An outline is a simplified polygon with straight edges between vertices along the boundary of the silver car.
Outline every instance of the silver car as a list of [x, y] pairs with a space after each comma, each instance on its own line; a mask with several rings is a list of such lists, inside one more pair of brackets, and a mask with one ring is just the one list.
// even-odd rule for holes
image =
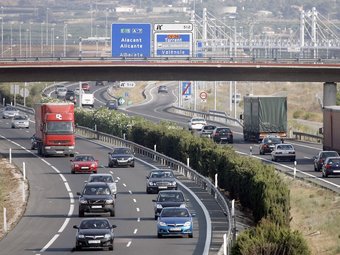
[[12, 120], [11, 127], [14, 128], [29, 128], [29, 119], [27, 115], [15, 115]]
[[57, 97], [60, 98], [64, 98], [66, 96], [67, 90], [65, 87], [61, 87], [57, 89], [56, 94], [57, 92]]
[[295, 161], [296, 157], [295, 149], [294, 149], [293, 145], [289, 144], [281, 143], [280, 144], [276, 144], [272, 152], [271, 153], [271, 159], [274, 161], [282, 160], [286, 160]]
[[17, 115], [19, 115], [19, 110], [12, 106], [7, 106], [3, 109], [3, 113], [2, 117], [3, 119], [12, 118]]
[[117, 184], [118, 180], [114, 180], [113, 176], [111, 174], [107, 173], [97, 173], [95, 174], [91, 174], [86, 182], [103, 182], [107, 183], [111, 191], [111, 192], [114, 196], [116, 199], [117, 193], [117, 187], [116, 182]]

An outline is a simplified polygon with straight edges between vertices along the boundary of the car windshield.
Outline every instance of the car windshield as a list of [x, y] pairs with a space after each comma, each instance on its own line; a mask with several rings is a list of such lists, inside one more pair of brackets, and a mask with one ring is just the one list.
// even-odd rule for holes
[[115, 154], [131, 154], [131, 153], [130, 149], [126, 148], [117, 148], [113, 150], [112, 153]]
[[108, 175], [107, 176], [105, 175], [106, 176], [100, 175], [95, 175], [91, 176], [91, 177], [89, 182], [98, 182], [113, 183], [114, 181], [112, 176]]
[[219, 132], [224, 133], [230, 133], [231, 132], [229, 128], [221, 128], [216, 130]]
[[81, 155], [77, 156], [74, 158], [74, 161], [94, 161], [94, 157], [92, 156], [85, 156], [87, 155], [82, 156], [84, 155], [80, 156]]
[[80, 229], [109, 229], [110, 227], [110, 225], [108, 221], [104, 220], [83, 220], [80, 225]]
[[74, 130], [73, 131], [73, 126], [72, 122], [68, 121], [49, 121], [51, 122], [47, 122], [46, 129], [47, 133], [50, 134], [73, 134]]
[[281, 139], [279, 138], [265, 138], [264, 141], [264, 143], [269, 143], [274, 144], [281, 143]]
[[174, 193], [160, 193], [158, 197], [157, 201], [162, 202], [184, 202], [184, 197], [182, 193], [178, 192]]
[[187, 209], [183, 208], [175, 208], [167, 209], [169, 208], [164, 208], [162, 211], [160, 216], [163, 217], [189, 217], [189, 213]]
[[339, 156], [337, 152], [333, 151], [335, 152], [331, 151], [328, 151], [330, 152], [323, 152], [321, 156], [321, 158], [326, 159], [324, 158], [331, 157]]
[[205, 122], [205, 119], [201, 118], [196, 118], [192, 119], [192, 122]]
[[215, 126], [204, 126], [204, 128], [202, 129], [207, 130], [214, 130], [215, 128]]
[[17, 109], [13, 107], [7, 107], [3, 110], [8, 111], [17, 111]]
[[156, 172], [152, 172], [150, 175], [150, 178], [173, 178], [174, 176], [172, 172], [168, 171], [154, 171]]
[[86, 186], [83, 191], [83, 194], [86, 195], [110, 195], [110, 191], [108, 187], [106, 186], [94, 186], [90, 185], [92, 186]]
[[29, 118], [26, 116], [18, 115], [13, 118], [16, 120], [26, 120]]
[[333, 158], [328, 160], [328, 164], [339, 164], [340, 162], [340, 158]]
[[292, 145], [285, 144], [283, 145], [278, 145], [277, 148], [279, 150], [293, 150], [293, 149]]

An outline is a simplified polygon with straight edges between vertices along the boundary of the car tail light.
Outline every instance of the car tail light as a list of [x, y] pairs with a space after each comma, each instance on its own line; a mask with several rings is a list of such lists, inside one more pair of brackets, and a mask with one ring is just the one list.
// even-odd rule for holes
[[326, 169], [330, 169], [332, 165], [331, 164], [327, 164], [325, 167]]

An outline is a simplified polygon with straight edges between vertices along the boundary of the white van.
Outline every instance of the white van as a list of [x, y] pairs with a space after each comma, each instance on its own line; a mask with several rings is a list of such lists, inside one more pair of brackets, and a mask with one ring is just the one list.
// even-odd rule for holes
[[91, 93], [82, 93], [81, 96], [81, 105], [84, 106], [89, 106], [93, 108], [94, 106], [94, 95]]

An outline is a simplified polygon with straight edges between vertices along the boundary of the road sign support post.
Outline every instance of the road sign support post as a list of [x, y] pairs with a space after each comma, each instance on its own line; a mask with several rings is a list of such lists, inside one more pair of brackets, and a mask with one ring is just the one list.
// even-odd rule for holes
[[3, 211], [3, 227], [4, 225], [3, 229], [6, 234], [7, 230], [7, 210], [4, 206]]
[[297, 161], [294, 161], [294, 165], [293, 172], [294, 180], [296, 176], [296, 169]]
[[12, 161], [12, 150], [13, 149], [9, 148], [9, 162], [11, 165]]
[[23, 162], [23, 179], [25, 182], [26, 178], [26, 173], [25, 162]]

